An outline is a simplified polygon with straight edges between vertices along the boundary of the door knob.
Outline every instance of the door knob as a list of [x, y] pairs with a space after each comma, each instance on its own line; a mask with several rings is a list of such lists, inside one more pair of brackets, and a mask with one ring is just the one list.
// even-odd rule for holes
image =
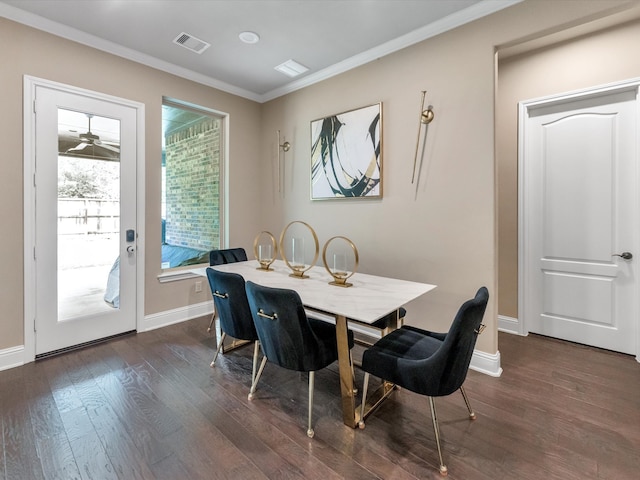
[[130, 245], [128, 246], [127, 247], [127, 251], [130, 255], [131, 254], [135, 252], [135, 250], [134, 246]]
[[626, 260], [629, 260], [633, 258], [633, 255], [629, 252], [624, 252], [620, 254], [614, 254], [611, 256], [618, 256]]

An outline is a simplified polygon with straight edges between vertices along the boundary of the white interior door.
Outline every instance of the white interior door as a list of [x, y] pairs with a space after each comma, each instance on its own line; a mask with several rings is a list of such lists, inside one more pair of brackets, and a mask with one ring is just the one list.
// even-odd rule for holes
[[35, 355], [41, 355], [136, 329], [136, 254], [136, 201], [137, 111], [134, 107], [85, 94], [37, 84], [35, 88], [34, 260], [35, 284]]
[[528, 331], [626, 353], [635, 354], [637, 350], [638, 307], [639, 289], [637, 277], [639, 227], [637, 150], [638, 140], [637, 109], [637, 87], [627, 88], [544, 103], [528, 108], [525, 121], [523, 174], [524, 182], [524, 269], [524, 317]]

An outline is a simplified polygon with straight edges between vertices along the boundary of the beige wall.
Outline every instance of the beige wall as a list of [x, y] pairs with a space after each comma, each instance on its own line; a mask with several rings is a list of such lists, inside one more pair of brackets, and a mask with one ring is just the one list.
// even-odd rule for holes
[[[497, 47], [537, 36], [589, 19], [594, 12], [619, 6], [621, 2], [554, 2], [553, 12], [546, 1], [528, 1], [493, 15], [267, 104], [264, 109], [263, 149], [272, 151], [274, 131], [279, 128], [294, 146], [287, 156], [287, 181], [284, 198], [279, 198], [273, 184], [266, 183], [264, 195], [271, 200], [262, 227], [278, 231], [291, 220], [305, 220], [314, 226], [322, 243], [334, 235], [346, 235], [358, 246], [362, 270], [371, 273], [437, 284], [437, 289], [409, 305], [408, 324], [445, 330], [461, 302], [472, 296], [480, 285], [488, 286], [492, 298], [484, 321], [489, 327], [479, 339], [478, 349], [490, 353], [497, 352], [497, 251], [494, 154], [494, 54]], [[380, 201], [347, 201], [313, 202], [309, 200], [310, 120], [377, 102], [383, 102], [383, 156], [384, 198]], [[435, 118], [428, 131], [428, 141], [420, 185], [411, 184], [421, 90], [427, 90], [426, 103], [434, 106]], [[263, 160], [263, 178], [273, 178], [274, 161]]]
[[[551, 95], [640, 77], [640, 57], [637, 50], [640, 43], [640, 21], [636, 20], [613, 28], [609, 28], [532, 52], [511, 57], [499, 61], [498, 74], [498, 92], [496, 100], [496, 127], [497, 131], [496, 154], [498, 173], [499, 211], [499, 289], [500, 293], [499, 314], [518, 319], [518, 224], [517, 156], [518, 102]], [[631, 18], [629, 13], [624, 18]]]
[[[193, 280], [159, 284], [156, 277], [159, 272], [161, 100], [164, 95], [230, 113], [230, 244], [250, 249], [255, 234], [262, 229], [278, 233], [290, 220], [305, 220], [314, 226], [322, 242], [337, 234], [347, 235], [359, 247], [362, 271], [437, 284], [438, 289], [409, 306], [408, 323], [445, 330], [461, 302], [473, 295], [480, 285], [488, 285], [492, 298], [484, 321], [489, 327], [479, 340], [478, 348], [493, 355], [497, 350], [497, 252], [494, 150], [494, 54], [496, 47], [584, 21], [627, 2], [615, 0], [554, 2], [553, 12], [547, 1], [529, 0], [516, 6], [378, 60], [367, 65], [263, 105], [258, 104], [0, 19], [2, 103], [5, 110], [0, 122], [4, 143], [0, 174], [0, 220], [9, 233], [0, 237], [0, 251], [5, 252], [0, 290], [3, 312], [0, 321], [0, 350], [23, 343], [22, 98], [22, 77], [26, 74], [119, 96], [146, 104], [146, 253], [145, 314], [149, 315], [206, 300], [206, 293], [194, 294]], [[311, 202], [309, 198], [310, 142], [309, 121], [376, 102], [383, 102], [383, 145], [384, 199], [371, 201]], [[420, 92], [427, 89], [427, 102], [434, 107], [436, 118], [429, 128], [428, 145], [419, 186], [411, 184]], [[277, 128], [294, 146], [286, 155], [286, 182], [283, 193], [277, 192], [275, 134]]]
[[147, 238], [144, 248], [146, 257], [145, 282], [145, 315], [157, 313], [209, 300], [208, 289], [196, 294], [192, 280], [160, 284], [157, 279], [160, 269], [161, 106], [163, 95], [225, 112], [230, 114], [230, 165], [229, 234], [231, 244], [251, 248], [253, 227], [259, 217], [258, 179], [254, 175], [253, 163], [259, 155], [260, 104], [158, 71], [0, 18], [0, 43], [3, 47], [0, 56], [0, 103], [4, 108], [0, 118], [3, 146], [0, 164], [0, 217], [4, 232], [0, 239], [0, 251], [5, 252], [0, 283], [0, 303], [2, 310], [0, 321], [0, 350], [23, 344], [23, 189], [23, 94], [23, 76], [28, 75], [92, 90], [144, 103], [146, 116], [145, 127], [146, 217], [144, 221]]

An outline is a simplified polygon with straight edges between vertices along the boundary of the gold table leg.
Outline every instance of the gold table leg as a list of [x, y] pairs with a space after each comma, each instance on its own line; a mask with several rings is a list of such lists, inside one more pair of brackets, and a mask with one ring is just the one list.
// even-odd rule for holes
[[[341, 391], [343, 418], [343, 423], [352, 428], [356, 428], [361, 418], [361, 409], [360, 405], [356, 409], [356, 401], [354, 391], [354, 382], [353, 373], [351, 367], [351, 358], [348, 344], [347, 323], [346, 317], [341, 315], [336, 315], [336, 332], [338, 352], [338, 357]], [[396, 388], [395, 384], [384, 381], [381, 386], [369, 395], [366, 401], [364, 417], [365, 418], [375, 410]], [[391, 322], [385, 334], [401, 325], [400, 319], [396, 317], [395, 321]]]
[[357, 423], [366, 418], [377, 409], [390, 394], [396, 389], [396, 385], [390, 382], [384, 381], [373, 393], [367, 394], [364, 416], [361, 419], [361, 404], [356, 411], [356, 417]]
[[354, 384], [350, 360], [350, 352], [348, 343], [347, 322], [346, 317], [342, 315], [336, 315], [336, 332], [341, 390], [343, 418], [343, 423], [354, 429], [357, 425], [354, 390]]
[[[362, 413], [362, 404], [358, 405], [355, 411], [355, 421], [356, 425], [359, 425], [360, 421], [366, 418], [382, 404], [385, 399], [389, 397], [392, 392], [396, 389], [396, 385], [387, 381], [383, 381], [381, 385], [376, 390], [366, 396], [368, 397], [362, 401], [366, 401], [363, 415]], [[394, 317], [382, 332], [382, 336], [386, 335], [392, 331], [402, 326], [403, 320], [399, 315], [401, 310], [397, 309]]]

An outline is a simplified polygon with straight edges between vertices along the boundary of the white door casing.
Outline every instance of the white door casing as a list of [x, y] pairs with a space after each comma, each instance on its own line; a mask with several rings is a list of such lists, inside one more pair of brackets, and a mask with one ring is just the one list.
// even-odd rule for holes
[[[640, 224], [638, 201], [638, 83], [617, 85], [540, 101], [524, 102], [520, 105], [520, 283], [519, 317], [523, 320], [523, 333], [533, 332], [621, 352], [638, 355], [639, 334], [638, 329], [639, 293], [637, 273], [640, 252], [638, 248]], [[614, 255], [630, 252], [634, 258], [626, 259]]]
[[[37, 354], [49, 352], [135, 329], [143, 313], [144, 258], [141, 249], [144, 237], [142, 221], [137, 222], [136, 218], [144, 219], [144, 203], [140, 204], [142, 180], [141, 176], [144, 153], [144, 106], [138, 103], [31, 77], [25, 77], [25, 327], [25, 362], [32, 361]], [[104, 313], [80, 316], [66, 321], [58, 321], [57, 294], [57, 239], [56, 216], [57, 192], [58, 108], [91, 113], [120, 120], [121, 126], [121, 171], [120, 308], [108, 309]], [[125, 229], [136, 229], [137, 241], [126, 243]], [[128, 245], [135, 248], [134, 253], [127, 253]]]

